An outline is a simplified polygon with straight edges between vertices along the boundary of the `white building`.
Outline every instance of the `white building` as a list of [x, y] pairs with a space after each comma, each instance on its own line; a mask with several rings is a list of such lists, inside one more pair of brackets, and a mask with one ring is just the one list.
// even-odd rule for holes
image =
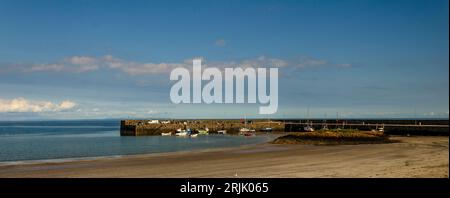
[[150, 120], [149, 122], [148, 120], [148, 124], [159, 124], [159, 120]]

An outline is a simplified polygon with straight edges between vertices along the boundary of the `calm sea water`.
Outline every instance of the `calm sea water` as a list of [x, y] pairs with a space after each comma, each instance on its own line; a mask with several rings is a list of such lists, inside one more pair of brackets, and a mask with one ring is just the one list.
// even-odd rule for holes
[[260, 143], [270, 140], [268, 136], [247, 137], [239, 136], [209, 135], [195, 138], [177, 137], [169, 136], [121, 137], [119, 133], [120, 123], [118, 120], [109, 120], [105, 121], [31, 121], [9, 122], [0, 122], [0, 162], [13, 161], [38, 160], [91, 157], [154, 153], [177, 151], [186, 151], [190, 150], [210, 148], [231, 147], [249, 144]]

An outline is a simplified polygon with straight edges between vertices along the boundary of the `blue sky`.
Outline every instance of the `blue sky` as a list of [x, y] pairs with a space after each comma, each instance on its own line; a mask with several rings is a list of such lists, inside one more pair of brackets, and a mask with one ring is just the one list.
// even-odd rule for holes
[[286, 67], [280, 68], [279, 110], [271, 117], [305, 117], [308, 107], [311, 114], [307, 117], [323, 117], [334, 118], [339, 111], [340, 117], [357, 118], [387, 117], [398, 118], [409, 117], [448, 118], [449, 105], [449, 6], [447, 0], [421, 1], [344, 1], [130, 1], [19, 1], [0, 0], [0, 120], [27, 119], [57, 119], [151, 117], [192, 118], [224, 118], [257, 117], [257, 105], [175, 105], [170, 103], [169, 92], [173, 82], [169, 81], [170, 68], [183, 64], [195, 57], [202, 57], [207, 65], [237, 65], [250, 62], [269, 65], [275, 61], [285, 63]]

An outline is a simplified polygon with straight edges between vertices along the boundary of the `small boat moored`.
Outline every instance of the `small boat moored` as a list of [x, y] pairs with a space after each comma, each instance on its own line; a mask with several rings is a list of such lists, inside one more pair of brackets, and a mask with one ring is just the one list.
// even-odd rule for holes
[[242, 128], [238, 131], [240, 131], [240, 135], [247, 136], [255, 136], [255, 133], [254, 135], [255, 130], [253, 129], [246, 128]]
[[272, 128], [268, 127], [261, 129], [261, 131], [266, 132], [272, 132]]
[[241, 128], [239, 131], [242, 133], [248, 132], [251, 130], [247, 128]]
[[310, 126], [306, 126], [305, 128], [304, 126], [304, 131], [310, 132], [314, 132], [314, 128]]
[[216, 132], [219, 134], [220, 134], [224, 135], [228, 132], [225, 130], [220, 130]]
[[203, 135], [208, 135], [209, 134], [209, 130], [210, 129], [206, 128], [203, 130], [200, 129], [196, 131], [198, 131], [198, 134]]
[[179, 132], [174, 135], [178, 136], [186, 136], [189, 134], [185, 131], [181, 131], [183, 132]]

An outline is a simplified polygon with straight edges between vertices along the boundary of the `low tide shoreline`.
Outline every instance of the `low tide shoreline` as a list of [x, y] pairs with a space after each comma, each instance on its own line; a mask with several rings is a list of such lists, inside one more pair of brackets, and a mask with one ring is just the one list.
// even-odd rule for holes
[[[258, 144], [271, 141], [282, 134], [270, 133], [259, 133], [254, 137], [247, 137], [235, 135], [219, 135], [215, 134], [207, 135], [202, 135], [198, 137], [159, 136], [137, 137], [128, 137], [112, 136], [105, 138], [86, 138], [82, 137], [72, 138], [59, 138], [56, 136], [43, 136], [36, 139], [30, 138], [26, 141], [37, 143], [30, 147], [23, 141], [18, 142], [19, 144], [14, 144], [17, 139], [11, 138], [3, 141], [4, 144], [0, 146], [4, 152], [0, 154], [0, 165], [17, 164], [47, 163], [56, 162], [62, 162], [108, 158], [118, 158], [133, 155], [142, 155], [162, 153], [179, 152], [238, 147], [244, 145]], [[48, 149], [36, 146], [44, 143], [42, 142], [49, 142]], [[96, 147], [98, 143], [101, 147]]]
[[[260, 145], [268, 144], [268, 141], [263, 143], [258, 143], [248, 144], [232, 147], [209, 148], [188, 150], [186, 151], [175, 151], [161, 152], [147, 153], [137, 154], [115, 155], [98, 156], [88, 157], [76, 157], [70, 158], [48, 159], [27, 160], [13, 161], [6, 161], [0, 162], [0, 167], [8, 166], [13, 165], [32, 165], [45, 164], [64, 163], [79, 162], [88, 161], [105, 160], [109, 159], [132, 158], [138, 158], [153, 157], [171, 155], [177, 155], [189, 153], [199, 153], [217, 151], [223, 151], [239, 149], [243, 149]], [[270, 139], [275, 139], [274, 137]]]
[[279, 145], [267, 143], [243, 146], [232, 148], [224, 148], [166, 153], [144, 154], [114, 157], [107, 157], [66, 161], [37, 162], [18, 164], [0, 164], [0, 177], [116, 177], [250, 177], [444, 177], [448, 178], [449, 162], [449, 137], [402, 137], [398, 136], [393, 138], [400, 141], [399, 143], [325, 146], [303, 145]]

